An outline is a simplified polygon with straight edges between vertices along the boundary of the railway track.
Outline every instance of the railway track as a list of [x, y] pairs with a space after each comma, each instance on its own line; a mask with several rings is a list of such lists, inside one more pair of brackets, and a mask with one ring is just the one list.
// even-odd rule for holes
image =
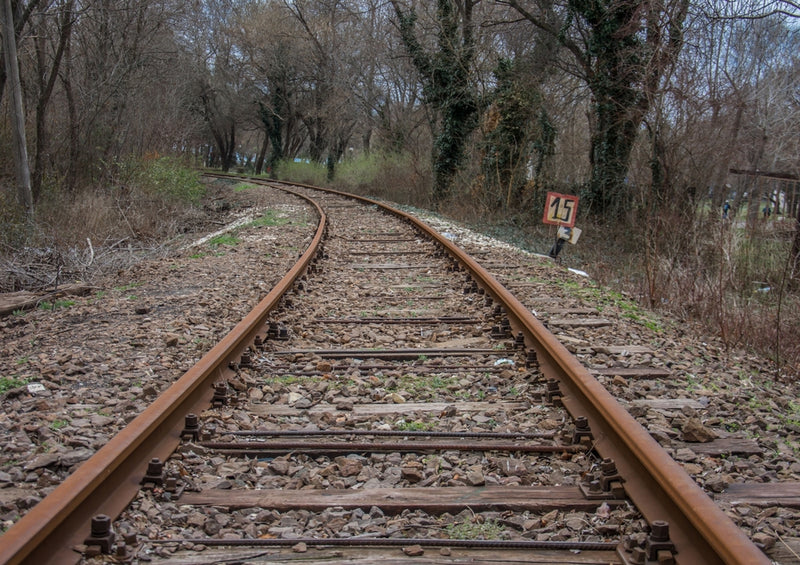
[[0, 539], [0, 561], [9, 563], [128, 562], [200, 563], [225, 562], [358, 562], [424, 560], [428, 562], [657, 563], [756, 563], [769, 561], [518, 299], [450, 241], [399, 212], [382, 210], [377, 203], [298, 186], [286, 189], [314, 201], [320, 222], [314, 239], [288, 274], [239, 325], [151, 406]]

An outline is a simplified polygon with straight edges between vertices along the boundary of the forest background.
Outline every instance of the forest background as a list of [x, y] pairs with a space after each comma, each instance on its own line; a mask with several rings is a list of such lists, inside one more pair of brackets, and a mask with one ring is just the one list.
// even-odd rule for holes
[[0, 68], [0, 291], [43, 288], [116, 264], [121, 254], [154, 250], [190, 222], [204, 194], [194, 169], [210, 167], [327, 185], [434, 210], [532, 250], [546, 253], [555, 238], [552, 228], [541, 223], [547, 191], [580, 195], [578, 225], [585, 231], [578, 245], [566, 249], [561, 259], [648, 307], [669, 312], [678, 322], [698, 322], [732, 346], [746, 345], [773, 359], [777, 376], [797, 376], [800, 357], [800, 6], [791, 0], [287, 0], [0, 0], [3, 64]]

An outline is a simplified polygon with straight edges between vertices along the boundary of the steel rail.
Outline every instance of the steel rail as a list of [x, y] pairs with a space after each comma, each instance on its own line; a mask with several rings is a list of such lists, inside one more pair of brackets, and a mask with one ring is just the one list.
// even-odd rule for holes
[[286, 188], [281, 189], [309, 202], [315, 209], [319, 219], [314, 238], [295, 264], [280, 281], [243, 320], [198, 362], [126, 427], [68, 477], [59, 486], [0, 537], [0, 563], [13, 565], [21, 563], [61, 565], [78, 562], [81, 556], [70, 548], [83, 543], [90, 534], [92, 518], [98, 515], [117, 516], [131, 501], [138, 491], [148, 463], [152, 458], [167, 459], [179, 444], [186, 414], [207, 409], [213, 395], [212, 383], [232, 373], [228, 366], [229, 362], [238, 358], [264, 328], [269, 314], [315, 258], [326, 231], [327, 217], [321, 207], [308, 197]]
[[574, 417], [585, 416], [589, 421], [595, 440], [595, 448], [602, 456], [613, 459], [625, 482], [625, 491], [651, 525], [656, 521], [668, 521], [670, 538], [677, 548], [676, 562], [681, 565], [698, 564], [767, 565], [772, 562], [733, 522], [689, 476], [684, 470], [524, 305], [476, 261], [451, 241], [411, 215], [373, 199], [299, 183], [285, 183], [291, 185], [353, 198], [378, 207], [402, 219], [438, 242], [464, 267], [485, 291], [504, 306], [514, 332], [523, 332], [527, 346], [535, 350], [541, 370], [545, 376], [560, 380], [562, 403]]

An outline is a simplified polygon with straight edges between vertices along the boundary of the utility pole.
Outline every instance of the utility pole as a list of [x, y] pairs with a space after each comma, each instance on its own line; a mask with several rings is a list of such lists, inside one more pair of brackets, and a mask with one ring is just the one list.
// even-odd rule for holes
[[19, 71], [12, 11], [10, 0], [0, 0], [0, 19], [2, 26], [3, 47], [5, 55], [5, 66], [10, 97], [11, 124], [15, 166], [18, 185], [18, 196], [29, 220], [33, 219], [34, 212], [30, 170], [28, 162], [25, 128], [25, 118], [22, 100], [22, 92]]

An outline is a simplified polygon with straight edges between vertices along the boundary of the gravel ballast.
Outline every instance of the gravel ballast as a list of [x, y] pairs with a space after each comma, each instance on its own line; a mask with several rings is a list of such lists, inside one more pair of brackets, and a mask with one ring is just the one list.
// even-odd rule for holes
[[[235, 231], [237, 242], [217, 243], [201, 234], [187, 238], [166, 257], [146, 258], [119, 272], [99, 274], [90, 281], [91, 294], [72, 297], [51, 309], [40, 308], [1, 318], [0, 376], [18, 385], [3, 393], [0, 420], [3, 448], [0, 458], [0, 517], [7, 529], [197, 361], [263, 297], [294, 262], [312, 236], [316, 221], [311, 209], [295, 197], [264, 188], [234, 192], [230, 184], [214, 183], [211, 188], [233, 204], [217, 221], [231, 224], [245, 216], [282, 219], [256, 226], [248, 218]], [[599, 287], [589, 279], [540, 256], [528, 254], [432, 216], [422, 218], [449, 235], [519, 297], [641, 423], [754, 541], [785, 556], [789, 547], [796, 549], [800, 513], [797, 509], [736, 503], [723, 495], [735, 483], [800, 482], [800, 407], [797, 384], [776, 379], [768, 361], [741, 351], [726, 349], [719, 340], [641, 309], [626, 297]], [[297, 479], [298, 468], [308, 469], [302, 479], [345, 488], [361, 482], [381, 487], [424, 482], [446, 485], [457, 475], [468, 481], [526, 482], [562, 482], [551, 470], [540, 470], [535, 478], [500, 472], [510, 462], [494, 461], [495, 474], [476, 470], [477, 461], [440, 461], [436, 464], [386, 456], [380, 474], [360, 477], [356, 463], [328, 458], [311, 462], [287, 458], [262, 474], [271, 489]], [[262, 516], [275, 536], [287, 535], [301, 521], [311, 532], [340, 524], [344, 532], [443, 527], [428, 516], [413, 514], [404, 521], [372, 512], [341, 511], [318, 523], [302, 511], [279, 516]], [[534, 516], [509, 531], [539, 531], [546, 539], [558, 539], [558, 529], [546, 530], [553, 517]], [[303, 392], [279, 381], [259, 390], [277, 402]], [[346, 339], [349, 348], [381, 338], [375, 329], [363, 328]], [[712, 454], [702, 447], [720, 439], [735, 442], [743, 452]], [[494, 413], [477, 422], [472, 416], [463, 422], [464, 429], [489, 429], [487, 422], [510, 419]], [[642, 366], [664, 369], [664, 377], [631, 376], [624, 370]], [[169, 527], [190, 528], [193, 519], [176, 508]], [[527, 416], [538, 424], [548, 418], [548, 409], [533, 405]], [[245, 524], [252, 512], [217, 520], [222, 531], [232, 522]], [[380, 394], [402, 394], [404, 384], [400, 375]], [[462, 399], [445, 389], [430, 401], [454, 402]], [[359, 394], [357, 381], [336, 397], [340, 402]], [[509, 385], [500, 373], [482, 386], [498, 389]], [[580, 320], [605, 319], [609, 325], [593, 326]], [[561, 473], [579, 472], [568, 460]], [[621, 532], [627, 527], [625, 517], [614, 521]], [[513, 383], [524, 397], [526, 382]], [[571, 523], [577, 528], [584, 517], [574, 516]], [[483, 519], [503, 522], [502, 514]], [[373, 424], [397, 425], [395, 420]]]

